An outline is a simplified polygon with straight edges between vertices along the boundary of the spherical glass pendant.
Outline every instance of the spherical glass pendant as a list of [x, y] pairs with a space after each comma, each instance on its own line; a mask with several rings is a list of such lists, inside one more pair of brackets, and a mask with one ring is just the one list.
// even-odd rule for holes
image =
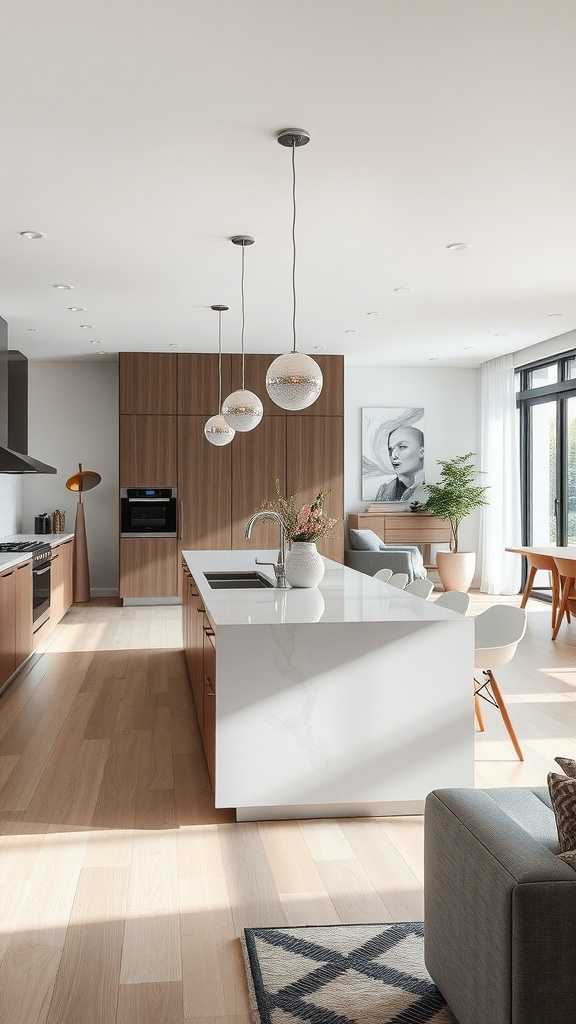
[[204, 433], [207, 440], [212, 444], [216, 446], [223, 446], [229, 444], [233, 439], [235, 435], [235, 431], [224, 419], [221, 415], [218, 414], [211, 417], [206, 423], [204, 429]]
[[296, 352], [292, 352], [280, 356], [271, 363], [266, 375], [266, 389], [272, 401], [280, 407], [289, 410], [300, 410], [312, 405], [321, 393], [323, 382], [323, 376], [320, 367], [310, 356]]
[[222, 414], [226, 422], [237, 431], [243, 432], [252, 430], [260, 423], [263, 413], [262, 403], [256, 394], [248, 390], [239, 389], [228, 396], [222, 404]]

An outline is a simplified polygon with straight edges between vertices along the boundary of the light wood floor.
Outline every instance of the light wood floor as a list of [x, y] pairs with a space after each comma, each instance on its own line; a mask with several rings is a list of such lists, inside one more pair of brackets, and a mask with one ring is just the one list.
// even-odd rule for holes
[[[422, 819], [418, 817], [235, 824], [231, 812], [214, 810], [182, 654], [179, 607], [123, 609], [111, 599], [72, 608], [38, 657], [0, 697], [0, 1024], [175, 1024], [202, 1019], [202, 1024], [249, 1024], [250, 1018], [238, 937], [245, 926], [422, 919]], [[486, 734], [477, 736], [477, 785], [544, 785], [556, 754], [576, 756], [576, 623], [562, 626], [557, 643], [550, 643], [550, 606], [530, 601], [528, 633], [513, 662], [498, 674], [526, 760], [517, 762], [496, 710], [485, 707]], [[487, 597], [475, 595], [473, 614], [491, 603]]]

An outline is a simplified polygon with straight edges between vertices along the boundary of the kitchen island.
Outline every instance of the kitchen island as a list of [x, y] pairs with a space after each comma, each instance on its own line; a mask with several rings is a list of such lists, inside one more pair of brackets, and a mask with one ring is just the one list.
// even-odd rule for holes
[[326, 573], [318, 589], [212, 589], [205, 574], [259, 569], [273, 580], [272, 568], [255, 566], [255, 558], [272, 563], [277, 551], [217, 551], [183, 551], [185, 644], [193, 690], [217, 807], [235, 807], [238, 820], [404, 814], [422, 813], [426, 794], [435, 787], [473, 786], [474, 740], [472, 687], [473, 669], [473, 621], [326, 559]]

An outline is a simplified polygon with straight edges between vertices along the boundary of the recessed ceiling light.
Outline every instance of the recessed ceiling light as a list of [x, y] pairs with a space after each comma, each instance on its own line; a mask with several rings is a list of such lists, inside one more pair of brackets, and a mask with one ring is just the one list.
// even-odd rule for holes
[[498, 337], [505, 337], [508, 335], [504, 332], [498, 332], [493, 336]]
[[413, 288], [412, 287], [404, 286], [394, 287], [394, 292], [398, 293], [409, 292], [413, 290]]
[[96, 345], [100, 345], [104, 343], [100, 340], [91, 339], [89, 342], [91, 344]]
[[99, 356], [105, 356], [109, 354], [105, 351], [100, 351], [96, 353]]
[[69, 311], [77, 312], [80, 311], [85, 311], [86, 308], [84, 307], [68, 307]]
[[68, 285], [59, 283], [60, 284], [55, 284], [52, 286], [56, 289], [63, 290], [72, 290], [73, 286]]
[[95, 325], [81, 324], [83, 325], [79, 325], [81, 329], [94, 329], [94, 327]]
[[466, 346], [465, 345], [464, 350], [475, 350], [475, 346]]
[[439, 361], [440, 357], [430, 357], [430, 360], [428, 361]]
[[21, 236], [30, 239], [39, 239], [47, 237], [45, 234], [40, 232], [34, 231], [20, 231]]
[[382, 312], [378, 311], [371, 311], [366, 313], [367, 316], [381, 316], [383, 315]]
[[552, 313], [547, 315], [549, 316], [547, 317], [554, 318], [561, 317], [564, 315], [561, 313]]
[[40, 330], [37, 328], [28, 328], [27, 330], [30, 332], [37, 332]]
[[178, 343], [171, 343], [170, 342], [169, 347], [174, 348], [180, 347], [182, 346]]
[[466, 250], [471, 248], [471, 243], [461, 242], [457, 242], [455, 243], [451, 243], [446, 246], [447, 250], [452, 251], [459, 251]]
[[346, 329], [344, 332], [344, 333], [349, 334], [356, 334], [360, 332], [356, 329]]
[[313, 347], [315, 348], [314, 349], [318, 351], [327, 349], [325, 345], [317, 345]]

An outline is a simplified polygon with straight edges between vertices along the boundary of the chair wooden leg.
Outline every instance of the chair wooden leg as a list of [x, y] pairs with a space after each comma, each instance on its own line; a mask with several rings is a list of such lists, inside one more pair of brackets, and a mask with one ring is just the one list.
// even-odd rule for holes
[[520, 761], [525, 761], [513, 727], [502, 695], [495, 678], [491, 670], [487, 670], [495, 697], [507, 731]]
[[569, 596], [573, 581], [569, 578], [565, 578], [562, 587], [562, 595], [559, 608], [556, 615], [556, 619], [552, 634], [552, 640], [556, 639], [564, 614], [567, 609]]
[[480, 731], [484, 733], [485, 729], [481, 710], [480, 699], [475, 693], [474, 698], [475, 713]]
[[552, 613], [551, 620], [552, 629], [554, 630], [560, 602], [560, 583], [557, 571], [552, 570], [550, 574], [551, 578], [552, 606]]
[[524, 609], [527, 603], [532, 587], [535, 576], [537, 570], [536, 567], [532, 566], [526, 583], [520, 607]]

